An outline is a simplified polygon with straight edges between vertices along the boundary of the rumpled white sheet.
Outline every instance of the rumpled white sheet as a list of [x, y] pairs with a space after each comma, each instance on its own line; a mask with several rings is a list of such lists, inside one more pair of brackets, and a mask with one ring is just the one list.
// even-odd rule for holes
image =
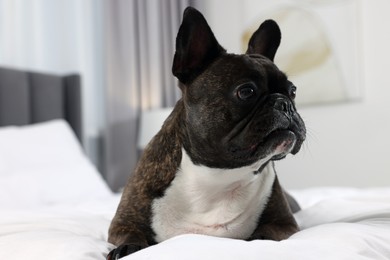
[[120, 197], [117, 195], [103, 199], [87, 201], [77, 204], [65, 204], [48, 207], [41, 207], [34, 210], [9, 210], [1, 211], [0, 218], [0, 259], [29, 260], [39, 260], [43, 259], [58, 260], [80, 259], [81, 260], [104, 259], [108, 251], [114, 247], [107, 243], [107, 233], [109, 225], [114, 214]]
[[[304, 208], [296, 217], [303, 230], [295, 234], [287, 240], [279, 242], [271, 241], [244, 241], [198, 235], [184, 235], [176, 237], [123, 258], [125, 260], [135, 259], [140, 260], [148, 259], [165, 260], [200, 260], [214, 259], [239, 260], [270, 259], [275, 260], [338, 259], [349, 259], [353, 260], [368, 259], [390, 259], [390, 188], [372, 189], [321, 188], [292, 192]], [[54, 206], [26, 210], [18, 209], [1, 210], [0, 219], [0, 259], [31, 260], [40, 259], [78, 259], [82, 260], [95, 259], [103, 259], [113, 246], [106, 242], [108, 227], [116, 209], [119, 199], [119, 194], [104, 199], [85, 201], [75, 204], [61, 204]]]

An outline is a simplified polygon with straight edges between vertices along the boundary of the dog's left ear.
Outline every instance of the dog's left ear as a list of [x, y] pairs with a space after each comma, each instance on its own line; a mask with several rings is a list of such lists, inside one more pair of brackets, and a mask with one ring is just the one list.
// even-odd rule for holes
[[193, 80], [197, 76], [213, 61], [220, 55], [226, 51], [219, 45], [207, 22], [201, 13], [192, 7], [187, 7], [183, 15], [183, 20], [176, 39], [176, 49], [172, 69], [173, 74], [183, 83], [187, 83]]
[[267, 20], [262, 23], [255, 33], [251, 36], [248, 46], [247, 54], [260, 54], [268, 58], [273, 61], [277, 50], [280, 44], [281, 38], [281, 32], [276, 22], [272, 20]]

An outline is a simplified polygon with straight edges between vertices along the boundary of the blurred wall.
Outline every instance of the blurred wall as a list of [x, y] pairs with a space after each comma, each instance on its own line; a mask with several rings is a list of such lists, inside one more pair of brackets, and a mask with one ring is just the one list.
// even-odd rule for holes
[[[300, 112], [306, 123], [308, 131], [307, 141], [300, 153], [277, 163], [277, 168], [281, 181], [286, 188], [299, 188], [315, 186], [350, 186], [361, 187], [390, 185], [390, 161], [389, 154], [390, 141], [389, 137], [390, 129], [390, 79], [388, 73], [390, 66], [390, 34], [388, 28], [390, 24], [390, 17], [387, 12], [390, 8], [390, 1], [384, 0], [378, 0], [374, 3], [367, 0], [360, 0], [360, 19], [362, 42], [362, 50], [364, 89], [363, 100], [349, 103], [304, 107], [300, 108]], [[245, 1], [211, 0], [197, 6], [203, 11], [220, 43], [231, 52], [241, 52], [240, 31], [242, 21], [248, 18], [242, 10], [245, 6]]]
[[387, 71], [390, 67], [390, 34], [387, 28], [390, 23], [388, 12], [390, 8], [390, 2], [385, 0], [371, 1], [361, 1], [361, 17], [363, 53], [359, 54], [363, 56], [364, 85], [364, 96], [362, 102], [348, 104], [319, 107], [313, 107], [302, 109], [302, 114], [306, 121], [309, 131], [308, 141], [305, 149], [299, 155], [280, 164], [278, 168], [281, 173], [281, 178], [287, 187], [295, 188], [324, 185], [348, 185], [360, 187], [371, 186], [390, 186], [390, 166], [389, 153], [390, 141], [388, 137], [390, 132], [390, 79]]

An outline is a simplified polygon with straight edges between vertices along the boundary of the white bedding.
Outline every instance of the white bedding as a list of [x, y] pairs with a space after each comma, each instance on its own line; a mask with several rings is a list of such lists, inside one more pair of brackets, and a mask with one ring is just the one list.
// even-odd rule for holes
[[[113, 246], [107, 243], [107, 231], [119, 200], [119, 195], [110, 192], [95, 169], [86, 159], [67, 125], [62, 120], [39, 125], [40, 130], [49, 141], [45, 147], [40, 147], [39, 160], [34, 160], [33, 148], [45, 141], [23, 146], [24, 156], [29, 156], [26, 160], [17, 152], [13, 154], [7, 150], [7, 144], [14, 146], [16, 141], [31, 136], [31, 127], [24, 128], [0, 129], [0, 259], [26, 259], [31, 260], [40, 259], [103, 259]], [[184, 235], [176, 237], [123, 258], [127, 260], [134, 259], [178, 260], [193, 259], [237, 259], [241, 260], [260, 259], [314, 259], [318, 260], [325, 259], [390, 259], [390, 187], [373, 189], [333, 188], [319, 188], [291, 191], [304, 209], [295, 215], [302, 230], [285, 241], [244, 241], [196, 235]], [[44, 138], [37, 132], [34, 139]], [[65, 147], [60, 148], [63, 141], [68, 142]], [[10, 136], [14, 136], [14, 142], [10, 142]]]

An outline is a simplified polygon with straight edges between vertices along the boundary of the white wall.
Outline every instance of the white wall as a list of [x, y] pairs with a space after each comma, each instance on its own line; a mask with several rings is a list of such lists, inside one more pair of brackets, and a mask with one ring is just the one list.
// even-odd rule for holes
[[[390, 8], [390, 1], [384, 0], [369, 1], [361, 0], [362, 51], [364, 87], [364, 96], [362, 101], [353, 103], [328, 105], [301, 108], [300, 112], [306, 123], [308, 131], [307, 141], [300, 153], [277, 163], [277, 168], [281, 181], [286, 188], [298, 188], [314, 186], [341, 186], [345, 185], [358, 187], [390, 185], [390, 158], [389, 154], [390, 140], [390, 76], [388, 72], [390, 68], [390, 17], [387, 12]], [[220, 43], [231, 52], [240, 52], [239, 29], [245, 19], [243, 9], [248, 8], [245, 4], [251, 1], [239, 1], [211, 0], [199, 7], [203, 11]], [[237, 11], [242, 13], [237, 15]]]
[[281, 178], [287, 187], [297, 188], [309, 186], [332, 185], [348, 185], [360, 187], [369, 186], [390, 186], [390, 162], [389, 153], [390, 141], [389, 137], [390, 129], [390, 79], [387, 71], [390, 67], [390, 32], [386, 28], [390, 23], [390, 17], [387, 12], [390, 8], [390, 2], [385, 0], [378, 0], [373, 3], [366, 0], [361, 2], [361, 7], [363, 38], [363, 63], [365, 93], [363, 101], [358, 103], [302, 109], [301, 112], [307, 123], [309, 133], [307, 145], [299, 155], [280, 164], [278, 168], [281, 173]]

